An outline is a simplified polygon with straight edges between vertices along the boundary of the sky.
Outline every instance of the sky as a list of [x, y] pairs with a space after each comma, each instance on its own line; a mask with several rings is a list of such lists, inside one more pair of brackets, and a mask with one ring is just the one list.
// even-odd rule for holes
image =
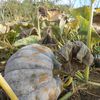
[[[59, 2], [56, 4], [63, 4], [70, 5], [71, 4], [74, 8], [78, 8], [78, 7], [86, 5], [90, 5], [90, 0], [58, 0]], [[94, 7], [97, 8], [97, 7], [100, 8], [100, 0], [95, 0]], [[1, 1], [8, 1], [6, 0], [0, 0]], [[22, 1], [24, 0], [20, 0], [18, 1]], [[39, 1], [41, 0], [36, 0]], [[57, 1], [57, 0], [56, 0], [56, 1]]]
[[[85, 5], [90, 5], [90, 0], [61, 0], [57, 3], [60, 4], [65, 4], [69, 5], [72, 4], [74, 8], [75, 6], [75, 8]], [[99, 7], [100, 9], [100, 0], [96, 0], [94, 4], [95, 7]]]

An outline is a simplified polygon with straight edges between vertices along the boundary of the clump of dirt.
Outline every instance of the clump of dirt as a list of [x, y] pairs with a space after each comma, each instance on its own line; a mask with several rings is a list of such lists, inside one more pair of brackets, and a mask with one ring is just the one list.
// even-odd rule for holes
[[[71, 97], [69, 100], [96, 100], [100, 100], [100, 87], [95, 85], [91, 85], [89, 84], [87, 85], [86, 85]], [[100, 69], [98, 68], [99, 69], [95, 68], [97, 69], [91, 71], [90, 76], [90, 81], [100, 83]], [[78, 99], [76, 99], [76, 98], [77, 98]]]
[[91, 88], [87, 88], [87, 90], [81, 90], [80, 93], [81, 100], [100, 100], [100, 87], [94, 87], [92, 86]]
[[100, 68], [95, 68], [95, 69], [91, 71], [90, 76], [90, 80], [96, 82], [100, 83]]

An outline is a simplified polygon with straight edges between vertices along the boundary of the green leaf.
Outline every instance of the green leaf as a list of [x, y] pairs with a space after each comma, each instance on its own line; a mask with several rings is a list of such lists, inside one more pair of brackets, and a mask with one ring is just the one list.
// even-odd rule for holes
[[91, 0], [92, 5], [95, 1], [96, 0]]
[[95, 45], [94, 50], [96, 53], [96, 54], [100, 54], [100, 46], [96, 46]]
[[68, 100], [73, 94], [73, 92], [68, 92], [67, 94], [63, 96], [60, 100]]
[[96, 50], [99, 51], [100, 51], [100, 46], [95, 47]]
[[[88, 29], [89, 21], [84, 18], [81, 16], [77, 16], [80, 21], [80, 34], [83, 35], [87, 36]], [[95, 29], [92, 27], [92, 41], [100, 42], [98, 41], [100, 41], [100, 37], [97, 33]]]
[[86, 66], [85, 70], [84, 71], [84, 77], [87, 82], [89, 78], [89, 72], [90, 74], [89, 70], [89, 66]]
[[90, 10], [91, 12], [90, 7], [86, 6], [82, 6], [84, 7], [80, 7], [72, 10], [71, 12], [72, 16], [76, 17], [77, 16], [81, 16], [86, 19], [89, 20], [90, 16]]
[[88, 27], [89, 21], [85, 19], [85, 18], [81, 16], [77, 16], [78, 20], [79, 18], [80, 24], [80, 32], [81, 32], [87, 35]]
[[8, 41], [12, 44], [14, 43], [16, 38], [19, 33], [13, 30], [11, 30], [11, 31], [7, 33], [7, 37]]
[[29, 36], [29, 37], [21, 39], [15, 42], [13, 45], [16, 46], [29, 45], [27, 44], [37, 43], [39, 39], [38, 38], [37, 36]]

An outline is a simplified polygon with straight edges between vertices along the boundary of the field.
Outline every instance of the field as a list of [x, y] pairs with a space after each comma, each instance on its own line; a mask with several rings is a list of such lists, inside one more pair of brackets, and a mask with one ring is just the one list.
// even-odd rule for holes
[[[93, 5], [95, 1], [96, 0], [90, 0], [92, 5], [88, 6], [84, 5], [84, 6], [76, 8], [66, 5], [57, 5], [53, 3], [57, 1], [50, 1], [40, 0], [40, 2], [29, 0], [23, 0], [23, 2], [22, 2], [15, 0], [9, 0], [5, 1], [2, 1], [0, 5], [0, 72], [3, 77], [5, 76], [5, 66], [7, 66], [7, 62], [10, 57], [17, 51], [21, 48], [28, 45], [33, 44], [38, 44], [43, 45], [50, 48], [54, 54], [56, 60], [60, 62], [61, 65], [59, 70], [58, 66], [52, 70], [53, 75], [51, 76], [55, 77], [58, 76], [62, 83], [61, 89], [61, 93], [56, 98], [55, 94], [51, 99], [47, 99], [50, 100], [84, 100], [100, 100], [100, 8], [94, 8]], [[16, 100], [10, 94], [9, 96], [10, 91], [4, 91], [4, 87], [3, 86], [1, 81], [0, 83], [0, 100]], [[8, 88], [5, 85], [6, 89]], [[41, 100], [45, 100], [43, 99], [38, 99]], [[46, 88], [50, 88], [49, 86]]]

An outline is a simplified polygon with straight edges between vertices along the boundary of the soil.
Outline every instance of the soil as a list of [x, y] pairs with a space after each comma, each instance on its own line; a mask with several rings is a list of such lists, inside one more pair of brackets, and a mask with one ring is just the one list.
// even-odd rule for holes
[[9, 98], [4, 91], [0, 88], [0, 100], [11, 100]]
[[[82, 89], [81, 89], [70, 98], [69, 100], [100, 100], [100, 87], [92, 85], [86, 85], [88, 86], [84, 85], [86, 86]], [[90, 81], [100, 83], [100, 68], [96, 68], [96, 69], [91, 71], [90, 76]]]

